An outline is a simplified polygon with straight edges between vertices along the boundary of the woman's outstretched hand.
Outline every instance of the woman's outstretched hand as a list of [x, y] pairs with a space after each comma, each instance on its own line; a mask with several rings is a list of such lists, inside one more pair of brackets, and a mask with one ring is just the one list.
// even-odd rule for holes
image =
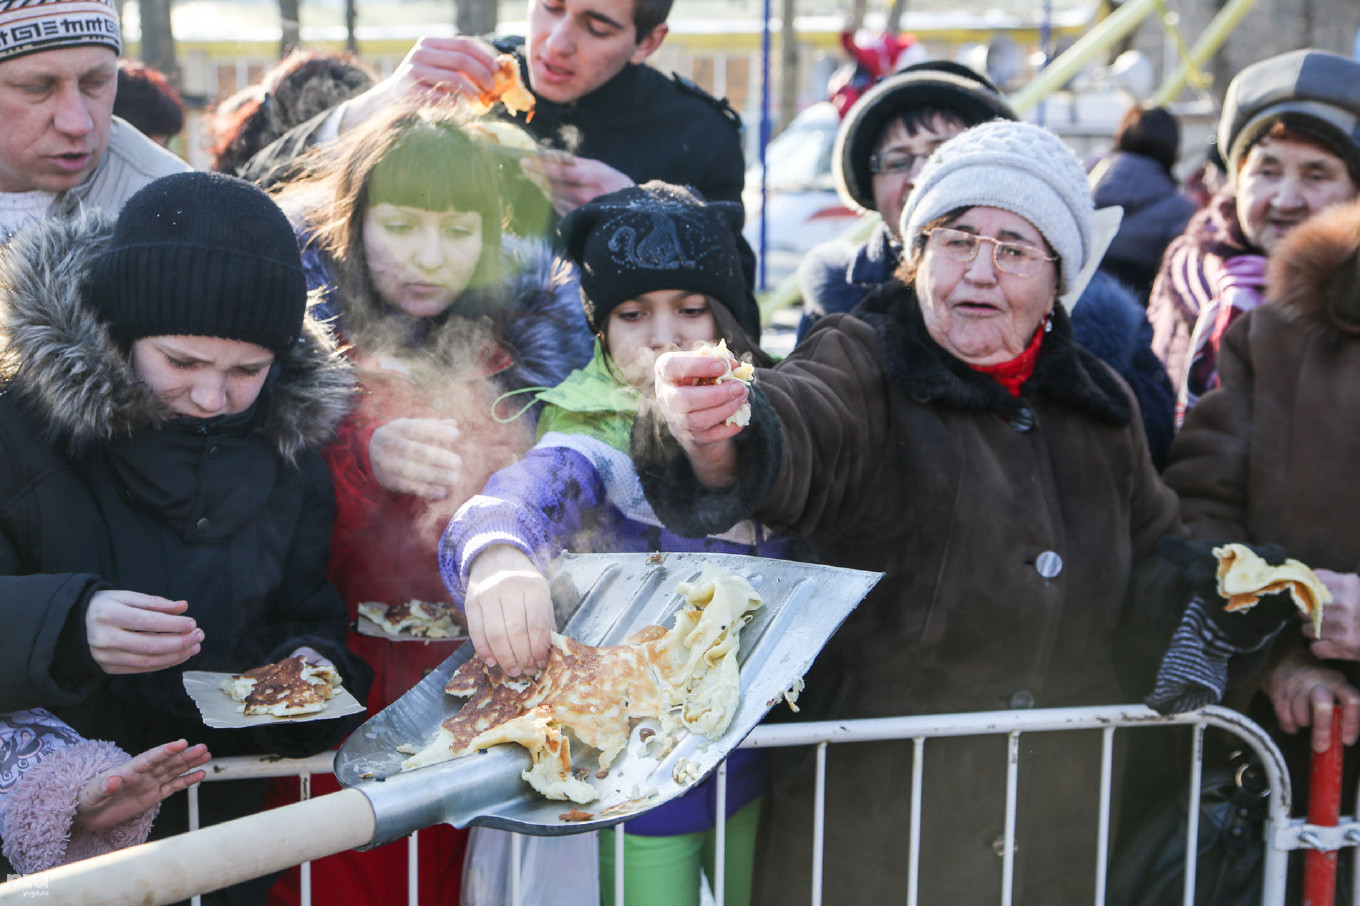
[[204, 744], [190, 746], [182, 739], [146, 751], [115, 767], [101, 773], [84, 785], [78, 794], [74, 827], [89, 832], [105, 830], [143, 813], [174, 793], [201, 781], [206, 775], [203, 770], [194, 770], [212, 758]]
[[673, 352], [660, 355], [655, 364], [655, 390], [657, 406], [671, 433], [686, 454], [697, 478], [705, 487], [725, 490], [737, 481], [737, 452], [734, 438], [743, 428], [725, 421], [749, 401], [749, 389], [740, 381], [726, 381], [719, 384], [705, 383], [727, 372], [726, 363], [715, 357], [683, 352]]
[[551, 643], [550, 634], [555, 628], [553, 606], [547, 582], [529, 558], [519, 549], [504, 544], [487, 549], [476, 558], [469, 569], [465, 607], [469, 636], [476, 652], [489, 667], [499, 665], [506, 675], [534, 674], [547, 666]]

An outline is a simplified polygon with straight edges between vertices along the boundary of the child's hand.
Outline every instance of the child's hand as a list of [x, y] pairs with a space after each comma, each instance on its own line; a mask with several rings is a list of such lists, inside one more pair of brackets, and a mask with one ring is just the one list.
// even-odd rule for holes
[[555, 628], [553, 607], [547, 582], [527, 556], [515, 547], [500, 545], [488, 549], [474, 560], [468, 574], [468, 590], [465, 606], [469, 635], [477, 653], [489, 667], [497, 665], [509, 676], [518, 676], [522, 673], [533, 674], [547, 666], [551, 642], [550, 634]]
[[172, 794], [198, 782], [206, 776], [203, 770], [191, 770], [207, 762], [211, 757], [205, 745], [199, 744], [190, 747], [185, 740], [179, 740], [149, 750], [114, 768], [104, 771], [83, 786], [78, 795], [74, 827], [89, 832], [105, 830], [141, 814]]

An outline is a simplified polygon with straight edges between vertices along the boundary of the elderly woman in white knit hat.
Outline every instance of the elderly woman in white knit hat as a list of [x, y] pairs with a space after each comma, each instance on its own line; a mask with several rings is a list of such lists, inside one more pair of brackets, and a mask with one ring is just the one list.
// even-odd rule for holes
[[[1159, 649], [1185, 600], [1153, 601], [1138, 591], [1172, 569], [1157, 555], [1159, 538], [1180, 531], [1175, 498], [1152, 468], [1131, 392], [1109, 367], [1074, 342], [1063, 300], [1077, 294], [1092, 254], [1093, 213], [1083, 168], [1057, 136], [1032, 125], [998, 121], [970, 129], [937, 149], [920, 175], [901, 217], [909, 252], [897, 278], [870, 294], [855, 314], [824, 317], [792, 355], [771, 370], [757, 370], [754, 385], [694, 386], [712, 370], [705, 358], [674, 352], [657, 360], [657, 420], [634, 429], [634, 452], [648, 497], [658, 515], [679, 534], [707, 534], [746, 516], [805, 535], [828, 561], [887, 574], [836, 635], [808, 676], [800, 716], [827, 719], [1111, 703], [1142, 698]], [[1006, 741], [933, 740], [926, 746], [920, 900], [926, 903], [993, 903], [1002, 887]], [[828, 757], [826, 891], [836, 902], [898, 902], [908, 884], [904, 832], [909, 823], [912, 745], [887, 742], [834, 747]], [[1099, 790], [1097, 740], [1045, 740], [1041, 735], [1023, 747], [1015, 875], [1021, 902], [1080, 903], [1093, 890]], [[793, 903], [808, 895], [813, 796], [810, 773], [778, 765], [760, 847], [758, 902]], [[748, 428], [729, 426], [725, 420], [748, 400], [754, 409]]]

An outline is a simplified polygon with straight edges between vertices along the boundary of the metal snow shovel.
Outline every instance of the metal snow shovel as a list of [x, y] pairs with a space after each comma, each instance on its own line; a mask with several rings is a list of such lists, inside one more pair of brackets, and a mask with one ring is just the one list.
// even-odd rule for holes
[[567, 834], [606, 827], [669, 801], [709, 774], [801, 677], [838, 626], [880, 578], [881, 574], [735, 554], [640, 554], [562, 555], [550, 577], [555, 606], [572, 615], [563, 633], [591, 645], [618, 644], [647, 624], [669, 625], [682, 603], [675, 586], [698, 578], [705, 564], [746, 576], [765, 601], [740, 635], [741, 691], [739, 707], [727, 731], [716, 741], [684, 732], [666, 753], [644, 742], [646, 722], [638, 727], [606, 776], [596, 776], [594, 751], [578, 744], [572, 748], [587, 781], [601, 794], [599, 800], [584, 806], [544, 799], [519, 777], [531, 762], [522, 747], [507, 745], [402, 774], [399, 746], [421, 748], [434, 737], [440, 722], [457, 711], [463, 702], [442, 692], [450, 674], [473, 655], [466, 644], [415, 687], [353, 733], [336, 754], [335, 773], [346, 790], [0, 884], [0, 903], [22, 900], [40, 886], [48, 904], [166, 904], [341, 851], [386, 843], [433, 824], [480, 825], [539, 835]]

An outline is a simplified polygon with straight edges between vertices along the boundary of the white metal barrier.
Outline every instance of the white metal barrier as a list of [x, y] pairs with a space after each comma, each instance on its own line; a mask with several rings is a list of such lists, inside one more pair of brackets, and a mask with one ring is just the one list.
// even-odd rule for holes
[[[1260, 726], [1238, 713], [1218, 706], [1164, 718], [1142, 705], [965, 713], [844, 721], [761, 725], [743, 742], [743, 748], [763, 748], [810, 745], [817, 746], [816, 793], [811, 903], [820, 906], [824, 835], [826, 749], [831, 744], [910, 739], [914, 747], [907, 906], [916, 906], [921, 834], [920, 793], [928, 779], [924, 773], [923, 749], [930, 738], [994, 735], [1008, 736], [1006, 824], [1004, 836], [1002, 906], [1011, 906], [1013, 888], [1014, 846], [1020, 737], [1025, 734], [1097, 729], [1102, 732], [1100, 821], [1093, 902], [1101, 906], [1105, 901], [1110, 838], [1109, 829], [1113, 780], [1113, 737], [1116, 730], [1182, 725], [1194, 728], [1190, 775], [1184, 906], [1193, 906], [1204, 728], [1214, 726], [1235, 736], [1258, 755], [1269, 790], [1266, 814], [1263, 906], [1280, 906], [1284, 903], [1287, 859], [1290, 850], [1313, 849], [1329, 851], [1360, 846], [1360, 822], [1344, 816], [1337, 828], [1312, 827], [1303, 819], [1291, 819], [1292, 793], [1282, 755]], [[299, 775], [306, 796], [308, 775], [331, 772], [332, 752], [306, 759], [224, 758], [209, 763], [209, 781]], [[614, 829], [616, 905], [623, 906], [623, 826]], [[409, 837], [409, 904], [417, 904], [417, 834]], [[721, 906], [724, 886], [723, 859], [718, 858], [713, 883], [715, 901]], [[519, 841], [512, 850], [512, 897], [518, 906]], [[717, 773], [718, 814], [725, 813], [726, 764]], [[310, 906], [310, 865], [302, 867], [302, 904]], [[190, 789], [190, 828], [197, 828], [197, 790]], [[724, 827], [718, 824], [715, 852], [725, 853]], [[1360, 871], [1356, 871], [1355, 903], [1360, 903]], [[601, 845], [609, 845], [607, 834], [601, 836]]]

